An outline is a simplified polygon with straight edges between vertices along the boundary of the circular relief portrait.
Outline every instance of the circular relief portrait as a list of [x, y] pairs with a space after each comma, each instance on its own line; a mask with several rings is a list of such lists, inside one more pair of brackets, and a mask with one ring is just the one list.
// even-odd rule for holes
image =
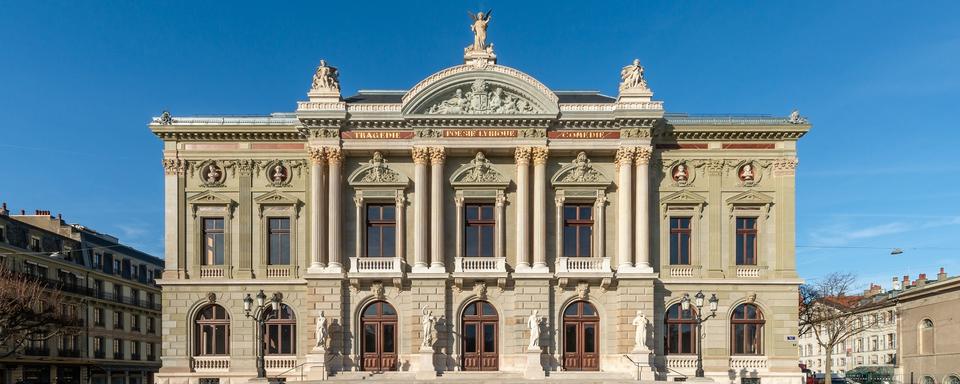
[[675, 166], [674, 166], [671, 173], [673, 180], [680, 183], [684, 183], [688, 181], [690, 176], [689, 171], [689, 167], [685, 163], [681, 163]]
[[210, 163], [203, 169], [202, 173], [204, 180], [207, 184], [215, 184], [220, 183], [223, 177], [223, 172], [221, 168], [214, 163]]
[[285, 183], [288, 179], [289, 173], [287, 167], [280, 163], [276, 163], [272, 168], [269, 175], [270, 179], [273, 184], [281, 184]]
[[738, 176], [741, 181], [748, 182], [753, 182], [756, 178], [756, 169], [752, 163], [748, 163], [741, 166], [738, 171]]

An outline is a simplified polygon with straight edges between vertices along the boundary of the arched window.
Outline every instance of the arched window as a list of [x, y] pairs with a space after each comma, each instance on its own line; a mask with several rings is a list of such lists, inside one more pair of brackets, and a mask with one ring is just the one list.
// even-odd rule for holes
[[195, 335], [194, 356], [215, 355], [229, 355], [230, 325], [230, 320], [229, 316], [223, 307], [215, 304], [211, 304], [200, 310], [195, 319]]
[[936, 384], [935, 380], [933, 377], [929, 376], [924, 376], [922, 380], [922, 384]]
[[750, 304], [742, 304], [734, 309], [731, 318], [731, 324], [732, 342], [731, 353], [737, 355], [763, 355], [762, 344], [764, 319], [761, 311], [756, 305]]
[[483, 301], [476, 301], [467, 305], [464, 309], [461, 320], [463, 329], [461, 338], [462, 354], [461, 364], [464, 370], [471, 371], [498, 371], [498, 327], [499, 323], [497, 310], [490, 303]]
[[264, 341], [267, 355], [287, 355], [296, 354], [296, 318], [294, 313], [290, 307], [282, 303], [279, 313], [274, 313], [272, 307], [268, 307], [264, 315], [267, 319], [265, 327]]
[[951, 375], [945, 380], [945, 384], [960, 384], [960, 377]]
[[688, 310], [684, 311], [679, 303], [669, 307], [665, 321], [666, 325], [665, 344], [665, 349], [667, 354], [695, 354], [697, 345], [697, 325], [694, 314], [695, 309], [692, 305]]
[[919, 335], [918, 339], [919, 343], [919, 350], [920, 354], [934, 354], [934, 323], [929, 319], [923, 319], [919, 325]]

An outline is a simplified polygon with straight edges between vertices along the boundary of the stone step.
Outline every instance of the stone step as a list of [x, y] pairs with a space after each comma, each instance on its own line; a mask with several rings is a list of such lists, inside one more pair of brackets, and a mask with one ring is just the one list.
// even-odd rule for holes
[[667, 382], [657, 382], [645, 380], [641, 381], [634, 380], [629, 374], [602, 372], [551, 372], [552, 375], [544, 379], [530, 380], [523, 378], [521, 373], [507, 372], [447, 372], [433, 380], [417, 380], [413, 372], [390, 372], [380, 373], [358, 372], [342, 372], [323, 381], [296, 381], [288, 380], [287, 383], [294, 384], [316, 384], [329, 383], [334, 384], [414, 383], [418, 384], [441, 383], [486, 384], [513, 383], [598, 384], [663, 384]]

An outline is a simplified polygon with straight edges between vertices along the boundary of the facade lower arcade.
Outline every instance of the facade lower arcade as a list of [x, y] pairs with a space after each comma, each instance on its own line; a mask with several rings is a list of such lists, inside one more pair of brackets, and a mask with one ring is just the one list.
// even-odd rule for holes
[[[465, 49], [464, 64], [438, 71], [405, 91], [363, 91], [345, 98], [340, 93], [338, 69], [320, 62], [306, 101], [299, 101], [295, 112], [245, 117], [182, 117], [163, 113], [149, 127], [164, 143], [166, 266], [163, 276], [163, 366], [156, 378], [162, 383], [237, 382], [256, 376], [257, 351], [263, 348], [268, 377], [352, 377], [366, 371], [408, 374], [424, 379], [486, 370], [527, 377], [535, 370], [555, 378], [581, 371], [631, 379], [639, 370], [644, 380], [693, 377], [700, 350], [706, 376], [725, 383], [753, 377], [769, 383], [800, 383], [796, 337], [798, 284], [794, 255], [796, 143], [811, 127], [797, 112], [787, 116], [698, 116], [665, 112], [649, 88], [638, 61], [622, 69], [619, 95], [612, 97], [593, 92], [556, 92], [521, 71], [497, 64], [493, 49], [480, 40]], [[259, 344], [254, 321], [245, 316], [244, 298], [265, 292], [268, 318]], [[696, 294], [704, 293], [702, 336], [698, 341]]]

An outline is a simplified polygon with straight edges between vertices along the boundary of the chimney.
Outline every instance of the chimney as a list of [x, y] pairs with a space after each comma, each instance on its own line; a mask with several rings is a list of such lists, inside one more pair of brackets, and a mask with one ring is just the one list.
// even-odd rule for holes
[[63, 221], [61, 213], [58, 213], [57, 216], [57, 220], [62, 223]]
[[5, 216], [9, 215], [9, 211], [7, 207], [7, 203], [3, 201], [2, 206], [1, 208], [0, 206], [0, 215]]
[[947, 273], [946, 275], [944, 267], [941, 267], [937, 276], [937, 280], [940, 281], [945, 280], [947, 277]]
[[25, 210], [26, 209], [21, 209], [20, 214], [21, 216], [26, 215]]
[[918, 278], [916, 282], [915, 282], [918, 287], [922, 287], [925, 285], [926, 281], [926, 275], [925, 273], [921, 273]]
[[892, 279], [892, 290], [894, 290], [896, 291], [901, 289], [901, 285], [899, 280], [895, 275]]

